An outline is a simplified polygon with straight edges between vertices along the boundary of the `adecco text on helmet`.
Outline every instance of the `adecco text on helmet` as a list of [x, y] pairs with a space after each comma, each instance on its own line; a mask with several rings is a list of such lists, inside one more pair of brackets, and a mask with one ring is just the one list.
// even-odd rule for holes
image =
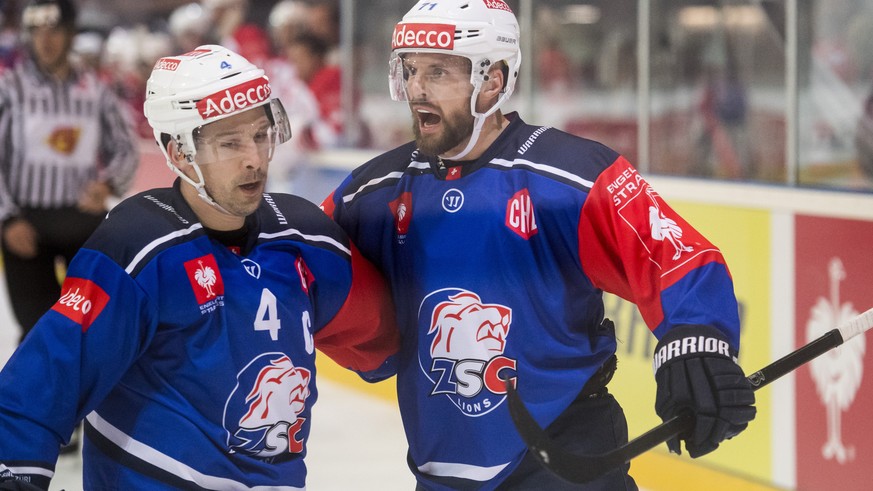
[[506, 4], [504, 0], [484, 0], [485, 5], [489, 8], [503, 10], [512, 13], [511, 8]]
[[219, 116], [239, 111], [266, 101], [270, 98], [271, 88], [268, 79], [264, 76], [232, 87], [206, 97], [197, 102], [196, 106], [202, 118], [206, 119], [212, 117]]
[[158, 60], [152, 70], [158, 70], [175, 71], [179, 68], [180, 60], [175, 58], [166, 58], [166, 57]]
[[392, 39], [392, 49], [405, 48], [429, 48], [450, 50], [454, 48], [454, 42], [455, 26], [446, 24], [408, 23], [410, 24], [399, 24], [395, 27]]

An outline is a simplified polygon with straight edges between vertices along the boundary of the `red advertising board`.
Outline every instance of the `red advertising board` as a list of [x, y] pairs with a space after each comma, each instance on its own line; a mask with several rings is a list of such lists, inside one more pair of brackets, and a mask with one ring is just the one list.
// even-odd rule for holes
[[[803, 491], [825, 491], [838, 489], [842, 491], [869, 490], [873, 481], [873, 358], [873, 334], [868, 332], [866, 336], [858, 337], [797, 370], [796, 395], [797, 489]], [[873, 306], [873, 226], [872, 222], [805, 216], [797, 216], [795, 224], [796, 238], [796, 346], [802, 345], [836, 326], [839, 322], [865, 311]]]

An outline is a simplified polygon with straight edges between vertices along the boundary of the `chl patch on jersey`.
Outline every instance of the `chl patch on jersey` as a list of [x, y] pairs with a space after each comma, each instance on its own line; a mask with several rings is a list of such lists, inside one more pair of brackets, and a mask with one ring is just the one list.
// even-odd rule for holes
[[505, 223], [508, 228], [526, 240], [528, 240], [538, 232], [533, 205], [528, 189], [526, 188], [514, 194], [507, 202]]
[[388, 203], [388, 205], [394, 218], [394, 229], [398, 243], [402, 244], [405, 242], [412, 219], [412, 196], [410, 192], [404, 192], [396, 199]]
[[216, 261], [212, 253], [198, 258], [190, 260], [183, 264], [197, 302], [200, 307], [201, 313], [213, 312], [218, 307], [224, 305], [224, 284]]
[[82, 333], [86, 332], [110, 300], [110, 296], [98, 285], [87, 279], [72, 277], [67, 277], [64, 281], [62, 288], [62, 295], [51, 309], [58, 312], [81, 325]]
[[307, 419], [299, 416], [305, 409], [310, 392], [311, 370], [294, 366], [289, 356], [282, 353], [264, 353], [252, 360], [237, 376], [237, 385], [225, 403], [223, 426], [227, 433], [227, 447], [232, 452], [240, 452], [259, 458], [291, 457], [304, 451], [305, 442], [303, 436], [299, 435]]
[[466, 416], [479, 416], [487, 413], [500, 405], [506, 397], [504, 378], [515, 380], [516, 360], [504, 355], [512, 319], [512, 309], [504, 305], [483, 303], [478, 294], [462, 289], [450, 288], [436, 291], [426, 296], [421, 305], [419, 322], [429, 322], [427, 336], [422, 337], [419, 347], [419, 362], [422, 372], [433, 384], [431, 395], [443, 394]]

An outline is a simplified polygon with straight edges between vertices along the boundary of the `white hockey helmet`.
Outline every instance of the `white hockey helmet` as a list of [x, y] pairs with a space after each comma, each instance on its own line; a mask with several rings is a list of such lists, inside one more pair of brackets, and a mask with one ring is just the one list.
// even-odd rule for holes
[[475, 107], [475, 100], [482, 84], [486, 80], [491, 65], [503, 60], [508, 67], [504, 90], [496, 103], [481, 116], [486, 116], [496, 111], [512, 94], [518, 77], [521, 62], [520, 37], [518, 22], [510, 7], [502, 0], [443, 0], [436, 2], [423, 0], [416, 3], [395, 27], [392, 38], [392, 51], [389, 80], [392, 99], [399, 101], [407, 101], [403, 72], [402, 54], [418, 52], [445, 54], [464, 57], [470, 60], [472, 65], [471, 82], [474, 88], [470, 112], [475, 116], [480, 116]]
[[279, 144], [291, 137], [286, 114], [280, 102], [272, 97], [272, 88], [263, 70], [229, 49], [216, 45], [205, 45], [182, 55], [159, 58], [147, 82], [144, 113], [153, 130], [156, 139], [166, 152], [166, 135], [178, 141], [190, 162], [195, 160], [194, 130], [204, 125], [259, 106], [269, 105], [268, 116], [272, 118]]
[[[263, 107], [272, 125], [271, 138], [275, 145], [290, 140], [291, 132], [287, 115], [280, 101], [273, 97], [270, 83], [263, 71], [235, 52], [218, 45], [203, 45], [192, 51], [181, 55], [159, 58], [147, 82], [144, 113], [154, 132], [155, 137], [173, 171], [196, 188], [205, 201], [215, 204], [205, 192], [205, 186], [196, 155], [195, 137], [200, 127], [255, 108]], [[180, 150], [195, 169], [199, 183], [188, 177], [172, 163], [166, 146], [171, 139], [176, 141]]]

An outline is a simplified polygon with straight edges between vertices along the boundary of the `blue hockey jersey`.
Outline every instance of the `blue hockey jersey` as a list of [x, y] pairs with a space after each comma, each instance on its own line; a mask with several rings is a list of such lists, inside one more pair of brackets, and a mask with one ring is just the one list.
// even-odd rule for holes
[[591, 376], [616, 350], [615, 334], [598, 329], [604, 316], [602, 291], [612, 292], [637, 304], [646, 323], [658, 338], [676, 324], [708, 324], [721, 329], [738, 348], [739, 319], [732, 281], [721, 252], [674, 212], [623, 157], [603, 145], [547, 127], [529, 126], [512, 112], [509, 125], [479, 159], [447, 167], [438, 158], [423, 156], [412, 142], [388, 152], [357, 168], [321, 205], [348, 233], [364, 255], [385, 273], [392, 288], [402, 339], [398, 371], [398, 397], [408, 442], [412, 470], [429, 489], [440, 489], [441, 477], [471, 488], [492, 489], [514, 470], [526, 450], [509, 417], [503, 378], [512, 380], [531, 413], [544, 428], [571, 404]]
[[247, 243], [235, 252], [208, 235], [181, 195], [178, 179], [173, 188], [152, 190], [127, 199], [115, 208], [71, 263], [58, 302], [46, 313], [0, 373], [0, 471], [47, 488], [62, 440], [68, 439], [78, 421], [85, 417], [84, 482], [86, 490], [151, 489], [303, 489], [305, 481], [304, 457], [317, 390], [315, 382], [315, 347], [342, 365], [376, 379], [394, 371], [385, 367], [400, 345], [390, 299], [380, 274], [360, 256], [341, 229], [309, 201], [285, 194], [265, 194], [259, 209], [246, 219]]

